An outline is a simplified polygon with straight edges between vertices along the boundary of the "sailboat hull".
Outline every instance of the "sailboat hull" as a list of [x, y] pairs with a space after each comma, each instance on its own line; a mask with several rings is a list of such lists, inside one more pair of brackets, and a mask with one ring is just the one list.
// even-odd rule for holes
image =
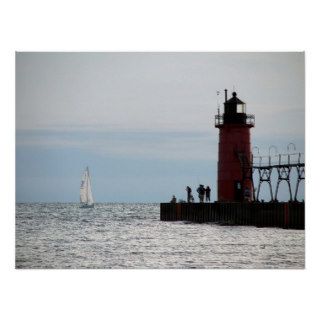
[[83, 209], [90, 208], [94, 208], [94, 204], [88, 205], [90, 204], [83, 204], [79, 207], [81, 208], [85, 208]]

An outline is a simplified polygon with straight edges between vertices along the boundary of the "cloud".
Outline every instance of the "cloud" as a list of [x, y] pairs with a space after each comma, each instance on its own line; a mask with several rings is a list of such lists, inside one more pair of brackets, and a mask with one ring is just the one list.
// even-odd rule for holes
[[[276, 117], [283, 107], [288, 110], [304, 110], [304, 55], [300, 53], [131, 53], [124, 54], [116, 53], [94, 54], [90, 53], [18, 53], [17, 58], [16, 113], [18, 130], [31, 129], [53, 130], [57, 128], [65, 130], [77, 127], [93, 130], [122, 131], [200, 131], [213, 126], [213, 118], [217, 108], [216, 91], [229, 87], [229, 96], [233, 85], [238, 92], [240, 98], [248, 103], [248, 113], [268, 112]], [[280, 129], [285, 129], [289, 126], [284, 116]]]

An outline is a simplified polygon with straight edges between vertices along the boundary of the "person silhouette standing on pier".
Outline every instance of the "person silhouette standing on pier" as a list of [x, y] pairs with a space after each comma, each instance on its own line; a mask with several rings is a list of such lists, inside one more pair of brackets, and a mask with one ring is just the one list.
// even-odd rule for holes
[[208, 185], [205, 190], [206, 200], [206, 202], [210, 202], [210, 199], [211, 189]]
[[174, 196], [176, 195], [173, 195], [171, 200], [170, 203], [176, 203], [177, 201], [176, 197]]
[[208, 185], [205, 189], [205, 200], [206, 202], [210, 202], [211, 189]]
[[197, 189], [198, 194], [200, 203], [202, 203], [204, 200], [205, 190], [204, 185], [201, 185], [201, 183]]
[[187, 202], [189, 202], [187, 203], [192, 202], [192, 197], [193, 199], [192, 193], [192, 189], [188, 186], [186, 187], [187, 195]]

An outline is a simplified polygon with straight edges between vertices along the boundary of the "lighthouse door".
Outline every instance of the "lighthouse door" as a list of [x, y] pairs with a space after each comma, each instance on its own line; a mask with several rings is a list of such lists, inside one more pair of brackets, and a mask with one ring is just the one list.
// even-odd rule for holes
[[235, 181], [234, 184], [234, 197], [235, 201], [242, 201], [243, 199], [242, 185], [240, 181]]

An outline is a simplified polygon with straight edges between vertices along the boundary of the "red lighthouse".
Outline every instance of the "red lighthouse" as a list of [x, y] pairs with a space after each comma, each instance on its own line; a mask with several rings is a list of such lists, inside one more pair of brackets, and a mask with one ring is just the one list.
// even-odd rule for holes
[[253, 198], [253, 191], [251, 159], [252, 159], [250, 136], [250, 130], [254, 125], [254, 116], [246, 114], [246, 104], [238, 98], [236, 92], [231, 93], [233, 98], [227, 99], [227, 89], [225, 92], [224, 113], [216, 115], [215, 120], [215, 127], [219, 128], [219, 149], [218, 172], [218, 185], [217, 189], [218, 195], [218, 201], [251, 201]]

